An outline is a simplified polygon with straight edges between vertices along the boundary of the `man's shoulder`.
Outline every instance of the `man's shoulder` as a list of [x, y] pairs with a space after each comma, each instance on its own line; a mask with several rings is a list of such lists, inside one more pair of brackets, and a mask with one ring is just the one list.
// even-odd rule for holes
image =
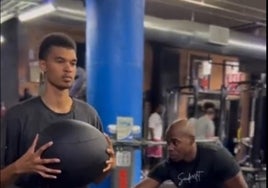
[[8, 109], [7, 114], [14, 114], [18, 115], [18, 114], [20, 115], [29, 111], [29, 109], [35, 109], [35, 105], [41, 104], [40, 103], [40, 97], [35, 97], [28, 99], [22, 102], [20, 102], [12, 106]]
[[75, 108], [78, 110], [82, 110], [86, 112], [95, 113], [97, 113], [95, 108], [91, 105], [82, 100], [75, 98], [73, 99], [75, 104]]
[[163, 160], [153, 167], [155, 168], [151, 169], [154, 171], [160, 170], [160, 171], [164, 170], [168, 170], [169, 169], [173, 166], [174, 166], [174, 162], [173, 162], [169, 159], [165, 159]]
[[215, 143], [197, 143], [198, 147], [198, 148], [200, 151], [205, 153], [209, 155], [210, 154], [215, 154], [224, 148], [222, 148], [222, 147]]
[[201, 121], [208, 121], [209, 119], [204, 115], [202, 116], [201, 116], [196, 120]]
[[158, 164], [149, 172], [148, 177], [153, 179], [159, 182], [160, 184], [165, 181], [169, 179], [170, 179], [169, 171], [172, 166], [168, 160], [169, 159], [167, 159], [163, 161]]
[[199, 124], [206, 124], [213, 123], [213, 121], [206, 116], [205, 115], [200, 117], [199, 117], [196, 122]]
[[229, 159], [233, 159], [233, 156], [225, 147], [215, 143], [207, 144], [209, 143], [205, 143], [203, 144], [199, 144], [199, 149], [200, 153], [203, 153], [200, 155], [203, 155], [204, 159], [212, 159], [214, 161], [221, 161], [222, 159], [226, 160]]
[[198, 119], [194, 117], [192, 117], [188, 119], [188, 122], [193, 125], [195, 125], [195, 123], [196, 123]]
[[151, 114], [149, 118], [152, 119], [161, 119], [161, 118], [160, 114], [159, 114], [155, 112]]

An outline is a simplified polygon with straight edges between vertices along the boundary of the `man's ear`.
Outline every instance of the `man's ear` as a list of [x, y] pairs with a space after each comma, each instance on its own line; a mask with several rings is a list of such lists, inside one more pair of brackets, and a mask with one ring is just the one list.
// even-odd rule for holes
[[44, 60], [39, 60], [39, 66], [41, 70], [42, 73], [45, 73], [47, 70], [46, 61]]
[[192, 146], [195, 142], [195, 138], [196, 140], [195, 136], [190, 136], [190, 142]]

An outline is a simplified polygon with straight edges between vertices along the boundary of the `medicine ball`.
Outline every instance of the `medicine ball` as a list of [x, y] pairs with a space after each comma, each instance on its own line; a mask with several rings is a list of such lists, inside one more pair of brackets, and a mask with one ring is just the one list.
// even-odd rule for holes
[[59, 169], [63, 172], [57, 176], [57, 179], [42, 179], [42, 184], [46, 184], [50, 187], [77, 187], [86, 185], [93, 182], [95, 179], [101, 175], [103, 170], [106, 166], [106, 161], [109, 157], [106, 151], [108, 144], [104, 135], [97, 129], [93, 126], [84, 122], [76, 120], [61, 120], [55, 122], [45, 129], [40, 132], [38, 146], [40, 146], [50, 141], [53, 141], [53, 145], [50, 147], [43, 153], [42, 158], [58, 158], [62, 161], [60, 163], [47, 165], [47, 167], [52, 168]]

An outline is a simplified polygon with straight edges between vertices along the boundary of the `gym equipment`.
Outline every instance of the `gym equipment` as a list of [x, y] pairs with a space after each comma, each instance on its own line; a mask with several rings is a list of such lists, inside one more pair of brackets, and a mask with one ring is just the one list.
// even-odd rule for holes
[[[257, 80], [253, 80], [245, 82], [240, 82], [237, 84], [242, 85], [248, 85], [249, 87], [246, 91], [251, 92], [251, 100], [250, 119], [249, 136], [249, 140], [251, 147], [247, 147], [249, 148], [249, 156], [246, 162], [248, 162], [250, 166], [252, 166], [255, 168], [259, 168], [262, 164], [264, 161], [261, 160], [262, 156], [261, 155], [261, 140], [262, 130], [263, 132], [263, 127], [265, 124], [263, 121], [264, 111], [263, 106], [263, 102], [266, 90], [266, 80], [264, 76], [261, 76], [261, 78]], [[247, 145], [242, 142], [243, 145], [247, 146]]]
[[246, 181], [248, 184], [249, 188], [262, 188], [266, 187], [266, 168], [265, 166], [261, 168], [248, 167], [243, 166], [241, 167], [241, 171], [242, 171]]
[[254, 167], [254, 165], [251, 160], [252, 158], [252, 149], [253, 147], [252, 142], [252, 138], [248, 137], [244, 138], [240, 138], [242, 139], [238, 142], [248, 148], [248, 151], [246, 155], [243, 159], [239, 161], [240, 167], [241, 165], [241, 170], [244, 176], [246, 181], [248, 184], [249, 188], [262, 188], [266, 187], [266, 165], [264, 164], [259, 165], [256, 167]]
[[[194, 96], [193, 97], [194, 109], [194, 115], [193, 117], [197, 118], [198, 108], [197, 104], [198, 100], [198, 84], [196, 81], [195, 84], [192, 85], [178, 86], [173, 87], [166, 90], [167, 94], [166, 106], [170, 105], [169, 104], [169, 101], [172, 96], [178, 94], [176, 93], [177, 91], [179, 95], [181, 94], [190, 95]], [[182, 91], [188, 88], [189, 92]], [[180, 96], [176, 96], [176, 98], [179, 98]], [[177, 105], [176, 103], [175, 105]], [[169, 109], [168, 107], [167, 109]]]
[[239, 141], [242, 145], [247, 146], [245, 147], [249, 149], [248, 150], [247, 154], [239, 163], [241, 167], [241, 170], [244, 176], [246, 181], [248, 184], [249, 188], [262, 188], [266, 187], [266, 165], [262, 164], [255, 167], [251, 160], [252, 158], [252, 149], [253, 147], [252, 142], [252, 138], [248, 137], [247, 138], [243, 138]]
[[256, 86], [256, 96], [257, 94], [256, 101], [256, 115], [255, 126], [253, 136], [253, 140], [252, 145], [253, 143], [252, 153], [252, 157], [251, 159], [254, 167], [259, 167], [261, 164], [262, 163], [260, 154], [261, 148], [261, 137], [263, 128], [261, 127], [265, 125], [263, 121], [263, 114], [264, 116], [263, 110], [264, 112], [263, 105], [264, 100], [263, 96], [265, 95], [266, 91], [266, 78], [261, 78], [258, 82]]
[[263, 102], [266, 90], [266, 81], [264, 76], [261, 76], [261, 78], [257, 80], [253, 80], [246, 82], [240, 82], [239, 85], [248, 85], [248, 87], [245, 91], [251, 92], [250, 127], [249, 133], [249, 137], [245, 138], [241, 138], [240, 142], [241, 146], [245, 146], [247, 152], [244, 158], [239, 161], [241, 169], [250, 188], [259, 188], [266, 187], [266, 161], [264, 161], [263, 153], [261, 145], [262, 139], [262, 134], [264, 127], [265, 123], [263, 119], [264, 113]]
[[[218, 115], [219, 120], [215, 119], [216, 125], [218, 125], [216, 128], [216, 134], [224, 144], [229, 139], [228, 131], [229, 133], [228, 120], [228, 116], [227, 111], [229, 104], [228, 98], [229, 92], [228, 88], [227, 88], [225, 72], [226, 67], [235, 67], [239, 66], [227, 62], [221, 63], [212, 62], [209, 56], [206, 58], [202, 57], [191, 56], [190, 65], [189, 81], [189, 85], [183, 85], [177, 86], [170, 88], [166, 91], [167, 93], [166, 104], [168, 110], [171, 103], [170, 101], [174, 100], [179, 101], [181, 96], [185, 95], [189, 98], [188, 102], [189, 106], [193, 106], [193, 114], [189, 116], [194, 119], [198, 118], [198, 101], [203, 100], [208, 100], [206, 99], [217, 101], [219, 102]], [[220, 90], [211, 90], [207, 88], [202, 88], [200, 84], [199, 74], [200, 66], [203, 62], [209, 62], [209, 64], [220, 66], [222, 67], [222, 82]], [[173, 119], [167, 118], [167, 122], [173, 121]], [[207, 75], [208, 79], [211, 76]], [[177, 103], [174, 105], [178, 105]]]
[[49, 141], [53, 141], [53, 146], [49, 148], [43, 153], [42, 158], [60, 158], [61, 162], [58, 164], [52, 164], [48, 165], [48, 167], [62, 170], [62, 173], [55, 180], [51, 180], [43, 179], [43, 183], [48, 185], [48, 187], [56, 188], [63, 187], [77, 187], [86, 185], [92, 182], [99, 176], [102, 174], [102, 170], [104, 169], [106, 165], [105, 161], [108, 160], [108, 155], [106, 151], [108, 144], [104, 135], [97, 129], [91, 125], [81, 121], [75, 120], [61, 120], [55, 122], [45, 129], [40, 133], [39, 138], [38, 146], [41, 146]]
[[[121, 147], [125, 146], [137, 148], [144, 147], [152, 146], [156, 146], [160, 145], [165, 146], [167, 145], [167, 142], [165, 141], [155, 141], [141, 140], [123, 141], [113, 140], [112, 138], [112, 142], [115, 147]], [[219, 139], [215, 137], [216, 138], [206, 139], [196, 139], [196, 142], [199, 143], [215, 143], [215, 144], [219, 143]]]

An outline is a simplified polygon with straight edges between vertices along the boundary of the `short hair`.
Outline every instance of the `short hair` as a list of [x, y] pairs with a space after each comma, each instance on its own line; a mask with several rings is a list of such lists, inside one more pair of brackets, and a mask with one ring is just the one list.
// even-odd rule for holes
[[43, 59], [42, 60], [46, 59], [47, 56], [51, 47], [62, 47], [75, 50], [76, 52], [76, 44], [74, 40], [71, 37], [64, 33], [60, 33], [56, 32], [57, 33], [52, 33], [45, 36], [42, 41], [39, 48], [39, 59]]
[[183, 118], [179, 118], [175, 120], [167, 127], [166, 134], [169, 130], [170, 131], [171, 128], [175, 126], [177, 127], [181, 127], [179, 128], [183, 129], [184, 133], [186, 133], [186, 134], [194, 137], [195, 136], [195, 132], [194, 125], [188, 120], [190, 119]]
[[210, 109], [214, 109], [213, 110], [215, 109], [215, 104], [211, 102], [205, 102], [203, 106], [204, 111], [206, 112]]

